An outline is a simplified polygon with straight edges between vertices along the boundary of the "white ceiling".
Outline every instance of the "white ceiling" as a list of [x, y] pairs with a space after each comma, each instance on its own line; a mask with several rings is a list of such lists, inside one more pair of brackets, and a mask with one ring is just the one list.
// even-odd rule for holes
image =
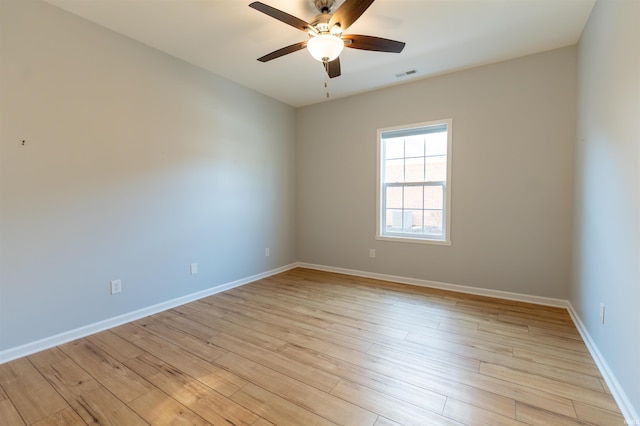
[[[329, 92], [332, 99], [417, 79], [575, 44], [578, 39], [596, 0], [378, 0], [344, 33], [370, 35], [407, 42], [404, 51], [399, 54], [345, 49], [341, 55], [342, 76], [329, 80]], [[263, 64], [255, 59], [277, 49], [307, 39], [306, 34], [249, 7], [250, 0], [44, 0], [52, 4], [89, 20], [295, 107], [321, 102], [327, 99], [324, 83], [327, 79], [322, 64], [315, 61], [305, 49]], [[262, 0], [267, 4], [309, 22], [317, 13], [312, 0]], [[412, 76], [399, 78], [395, 75], [410, 70], [417, 70]]]

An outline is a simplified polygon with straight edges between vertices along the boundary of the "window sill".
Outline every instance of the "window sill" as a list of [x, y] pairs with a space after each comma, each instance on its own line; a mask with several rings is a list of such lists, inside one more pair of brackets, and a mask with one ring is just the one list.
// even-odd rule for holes
[[375, 239], [380, 241], [401, 242], [405, 243], [426, 244], [433, 245], [450, 246], [452, 245], [451, 241], [447, 240], [439, 240], [419, 238], [401, 237], [396, 236], [392, 236], [376, 235]]

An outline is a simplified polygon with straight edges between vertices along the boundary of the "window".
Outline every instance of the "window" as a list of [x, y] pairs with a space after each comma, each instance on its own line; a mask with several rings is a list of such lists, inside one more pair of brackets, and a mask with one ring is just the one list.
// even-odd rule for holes
[[450, 245], [450, 209], [451, 191], [450, 184], [452, 119], [378, 130], [378, 182], [377, 239], [392, 240]]

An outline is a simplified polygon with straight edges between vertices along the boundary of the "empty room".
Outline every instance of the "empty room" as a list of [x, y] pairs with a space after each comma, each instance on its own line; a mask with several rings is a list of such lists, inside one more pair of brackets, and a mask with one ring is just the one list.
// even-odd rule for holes
[[640, 0], [127, 0], [0, 0], [0, 425], [9, 425], [468, 425], [640, 425]]

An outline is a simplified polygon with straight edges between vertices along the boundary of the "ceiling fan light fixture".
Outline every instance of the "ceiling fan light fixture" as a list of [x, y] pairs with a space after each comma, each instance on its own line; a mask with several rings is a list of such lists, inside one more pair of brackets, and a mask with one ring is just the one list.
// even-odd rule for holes
[[342, 39], [337, 36], [329, 34], [320, 34], [309, 39], [307, 43], [307, 49], [313, 58], [321, 62], [330, 62], [336, 59], [342, 51], [344, 47], [344, 43]]

